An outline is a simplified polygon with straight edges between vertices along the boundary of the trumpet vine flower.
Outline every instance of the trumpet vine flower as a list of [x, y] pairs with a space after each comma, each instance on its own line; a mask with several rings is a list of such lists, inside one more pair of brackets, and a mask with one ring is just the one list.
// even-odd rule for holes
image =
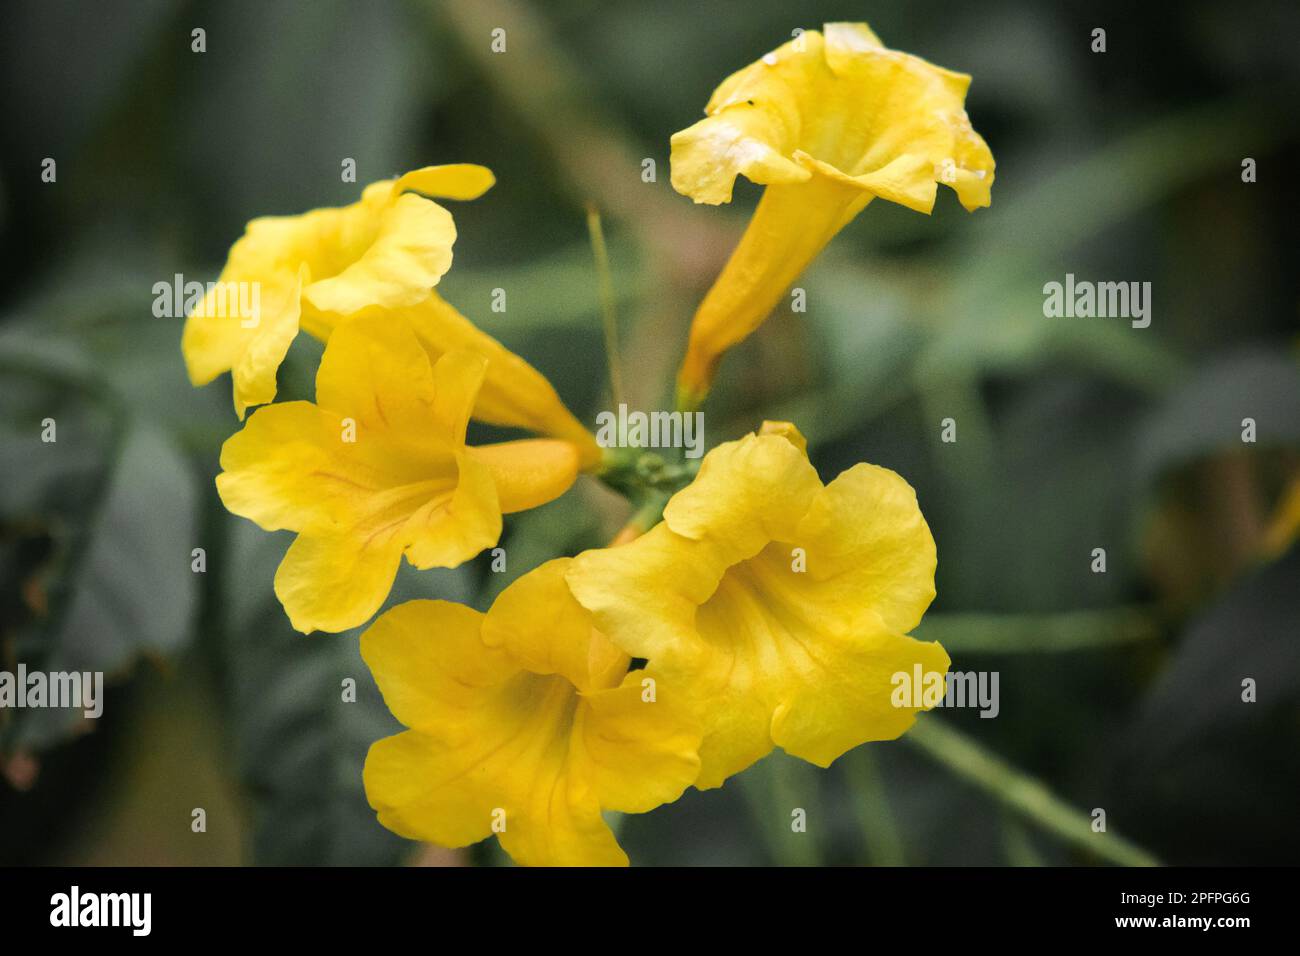
[[379, 314], [344, 323], [331, 337], [318, 370], [315, 402], [282, 402], [257, 410], [223, 447], [217, 489], [227, 508], [269, 530], [287, 529], [299, 532], [275, 575], [275, 591], [296, 630], [340, 631], [361, 624], [376, 612], [389, 592], [402, 556], [417, 568], [454, 567], [498, 542], [504, 514], [531, 508], [556, 498], [572, 484], [579, 469], [580, 451], [571, 443], [553, 439], [529, 439], [475, 447], [465, 446], [466, 426], [488, 362], [466, 351], [451, 351], [432, 363], [409, 326], [398, 317]]
[[[493, 174], [483, 166], [461, 164], [428, 167], [367, 186], [359, 201], [348, 206], [317, 209], [301, 215], [263, 217], [252, 220], [232, 249], [217, 282], [187, 318], [181, 346], [192, 384], [200, 387], [226, 371], [232, 371], [235, 409], [242, 419], [248, 407], [273, 401], [276, 391], [275, 373], [301, 327], [324, 341], [342, 319], [369, 307], [400, 308], [422, 302], [450, 267], [456, 231], [451, 213], [428, 197], [474, 200], [494, 184]], [[243, 286], [258, 289], [258, 295], [231, 295], [231, 290]], [[241, 314], [243, 304], [256, 300], [255, 314]]]
[[787, 289], [832, 238], [877, 196], [927, 214], [934, 208], [938, 181], [952, 188], [967, 211], [989, 205], [995, 162], [983, 139], [973, 129], [963, 105], [971, 77], [937, 67], [917, 57], [885, 48], [865, 23], [831, 23], [823, 33], [809, 30], [724, 80], [707, 103], [706, 118], [672, 136], [671, 169], [673, 188], [701, 204], [729, 203], [737, 174], [767, 187], [741, 241], [696, 312], [678, 379], [679, 406], [694, 409], [708, 392], [720, 356], [755, 331]]
[[361, 651], [395, 717], [409, 729], [371, 745], [364, 771], [365, 792], [381, 823], [401, 835], [450, 847], [465, 846], [496, 833], [503, 849], [524, 865], [627, 865], [627, 858], [601, 814], [603, 809], [639, 813], [676, 799], [697, 776], [699, 735], [690, 706], [651, 670], [628, 672], [629, 658], [592, 627], [591, 616], [574, 600], [563, 580], [570, 558], [541, 564], [502, 592], [487, 614], [445, 601], [412, 601], [385, 612], [362, 636]]
[[720, 445], [705, 456], [697, 478], [668, 502], [662, 522], [628, 545], [579, 554], [566, 576], [575, 598], [591, 613], [596, 627], [626, 653], [648, 659], [668, 680], [700, 702], [704, 718], [699, 789], [715, 787], [777, 747], [822, 767], [863, 742], [897, 738], [912, 724], [922, 697], [897, 699], [900, 674], [919, 688], [937, 686], [950, 663], [942, 647], [907, 636], [933, 598], [936, 550], [911, 488], [894, 471], [858, 463], [824, 486], [807, 458], [802, 435], [789, 423], [769, 423], [761, 433]]

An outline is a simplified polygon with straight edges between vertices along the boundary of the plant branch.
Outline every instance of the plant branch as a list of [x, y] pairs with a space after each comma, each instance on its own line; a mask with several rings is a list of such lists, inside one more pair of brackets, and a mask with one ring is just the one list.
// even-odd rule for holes
[[613, 405], [617, 408], [624, 404], [626, 395], [623, 385], [618, 334], [616, 299], [600, 213], [595, 204], [590, 202], [586, 206], [587, 225], [597, 274], [602, 324]]
[[1066, 803], [1035, 778], [1019, 770], [941, 720], [929, 716], [921, 718], [903, 738], [959, 777], [974, 785], [1016, 814], [1050, 832], [1072, 845], [1118, 865], [1131, 866], [1158, 866], [1160, 862], [1148, 852], [1113, 832], [1095, 832], [1086, 813]]

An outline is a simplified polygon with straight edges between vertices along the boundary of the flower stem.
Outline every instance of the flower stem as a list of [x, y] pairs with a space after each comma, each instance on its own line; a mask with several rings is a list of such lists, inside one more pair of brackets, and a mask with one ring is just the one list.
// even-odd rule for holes
[[[825, 816], [819, 806], [814, 806], [818, 782], [813, 766], [779, 752], [774, 752], [755, 764], [739, 777], [741, 791], [749, 805], [756, 830], [771, 861], [778, 866], [818, 866], [821, 860], [816, 833], [818, 827], [824, 827]], [[793, 810], [803, 808], [806, 821], [812, 821], [810, 830], [795, 831], [792, 826]]]
[[903, 866], [906, 862], [905, 851], [874, 755], [866, 746], [858, 748], [844, 758], [845, 772], [851, 787], [852, 803], [864, 841], [868, 860], [872, 866]]
[[618, 337], [616, 302], [608, 256], [600, 214], [594, 203], [589, 202], [586, 207], [587, 225], [597, 272], [601, 314], [612, 399], [616, 408], [624, 403], [625, 396], [622, 379]]
[[922, 716], [904, 738], [953, 773], [976, 786], [1015, 813], [1056, 835], [1068, 843], [1116, 864], [1127, 866], [1159, 866], [1159, 861], [1148, 852], [1115, 833], [1093, 831], [1089, 815], [1063, 801], [1036, 779], [1020, 771], [946, 723], [931, 716]]

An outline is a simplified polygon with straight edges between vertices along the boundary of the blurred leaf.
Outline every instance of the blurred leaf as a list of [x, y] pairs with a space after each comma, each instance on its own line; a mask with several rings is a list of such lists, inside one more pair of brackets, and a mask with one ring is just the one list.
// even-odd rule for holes
[[[187, 177], [185, 199], [201, 201], [197, 213], [216, 218], [204, 230], [211, 255], [235, 241], [245, 221], [259, 215], [300, 213], [312, 208], [356, 201], [362, 185], [428, 162], [462, 162], [475, 157], [426, 155], [415, 161], [420, 120], [431, 94], [448, 81], [445, 58], [430, 56], [415, 30], [412, 15], [399, 0], [375, 0], [361, 17], [346, 0], [267, 4], [251, 0], [234, 0], [204, 7], [203, 26], [208, 30], [207, 53], [187, 57], [182, 71], [189, 95], [171, 133], [180, 173]], [[357, 161], [357, 183], [343, 182], [340, 165], [345, 157]]]
[[802, 284], [807, 287], [810, 301], [809, 322], [819, 334], [827, 373], [834, 384], [853, 387], [867, 396], [885, 391], [895, 379], [904, 378], [924, 340], [925, 327], [915, 319], [918, 303], [915, 292], [917, 273], [882, 262], [852, 266], [842, 260], [833, 260], [825, 267], [814, 269]]
[[1050, 319], [1043, 316], [1041, 285], [1019, 282], [1006, 289], [1005, 297], [988, 303], [946, 303], [939, 311], [941, 318], [916, 366], [917, 382], [943, 381], [956, 375], [1023, 375], [1057, 367], [1089, 372], [1130, 387], [1157, 390], [1172, 384], [1183, 369], [1183, 362], [1171, 353], [1163, 340], [1132, 329], [1124, 319]]
[[[129, 701], [110, 696], [115, 721], [108, 735], [112, 741], [107, 768], [88, 768], [103, 789], [88, 800], [85, 780], [73, 784], [73, 791], [84, 805], [84, 822], [65, 812], [63, 830], [75, 819], [80, 838], [50, 842], [43, 861], [68, 866], [232, 866], [240, 864], [244, 824], [237, 786], [229, 772], [220, 719], [221, 713], [210, 678], [194, 655], [186, 654], [168, 672], [148, 671], [132, 684]], [[47, 801], [57, 795], [43, 768], [37, 792]], [[194, 808], [203, 808], [207, 830], [198, 834], [192, 829]], [[51, 859], [48, 854], [62, 843]]]
[[[398, 863], [418, 846], [383, 829], [366, 802], [361, 770], [369, 744], [403, 729], [389, 713], [359, 652], [360, 628], [341, 634], [300, 635], [292, 630], [272, 590], [274, 572], [292, 535], [265, 533], [244, 519], [226, 519], [229, 554], [223, 555], [221, 600], [226, 604], [224, 631], [218, 648], [238, 760], [253, 801], [253, 861], [269, 865], [369, 865]], [[465, 601], [468, 576], [465, 571], [417, 572], [405, 565], [385, 607], [421, 596]], [[343, 680], [355, 680], [356, 702], [343, 701]]]
[[[18, 592], [27, 611], [18, 627], [13, 656], [35, 671], [102, 671], [111, 677], [128, 670], [140, 655], [173, 653], [189, 639], [197, 592], [190, 551], [197, 545], [193, 480], [185, 461], [161, 432], [124, 412], [116, 397], [95, 380], [80, 377], [67, 353], [46, 347], [46, 359], [37, 358], [42, 349], [0, 349], [0, 367], [9, 367], [2, 385], [15, 418], [5, 426], [3, 453], [6, 474], [27, 476], [0, 489], [0, 512], [8, 525], [6, 551], [26, 540], [48, 540], [48, 557], [35, 567], [22, 560], [7, 568], [5, 588]], [[19, 710], [5, 729], [5, 747], [46, 748], [67, 735], [82, 719], [80, 710]], [[56, 441], [42, 441], [44, 420], [53, 418]]]
[[1210, 361], [1191, 379], [1170, 394], [1143, 422], [1137, 436], [1137, 472], [1142, 483], [1149, 484], [1162, 472], [1221, 451], [1238, 451], [1252, 447], [1242, 442], [1242, 420], [1249, 417], [1257, 423], [1256, 447], [1285, 446], [1300, 448], [1300, 366], [1290, 355], [1252, 351]]
[[183, 318], [154, 316], [155, 282], [173, 283], [174, 271], [150, 262], [147, 251], [120, 241], [113, 246], [102, 236], [69, 253], [53, 271], [0, 326], [0, 363], [20, 363], [40, 375], [58, 374], [65, 381], [75, 380], [109, 394], [125, 413], [169, 432], [186, 447], [215, 448], [236, 426], [229, 395], [228, 375], [202, 390], [190, 385], [180, 347]]
[[[1145, 404], [1139, 397], [1085, 380], [1044, 375], [1032, 381], [1018, 383], [1015, 401], [993, 411], [989, 452], [973, 461], [965, 443], [963, 414], [934, 407], [927, 419], [937, 423], [941, 415], [954, 415], [959, 423], [956, 443], [935, 443], [935, 456], [943, 470], [943, 482], [921, 497], [939, 547], [938, 590], [944, 609], [967, 608], [982, 611], [1052, 612], [1113, 606], [1124, 603], [1141, 570], [1135, 558], [1137, 539], [1132, 530], [1139, 492], [1123, 463], [1132, 458], [1131, 424]], [[1100, 547], [1106, 550], [1106, 573], [1092, 572], [1092, 550]]]
[[[1186, 630], [1175, 656], [1156, 681], [1123, 737], [1124, 747], [1115, 769], [1119, 799], [1154, 842], [1182, 848], [1173, 862], [1193, 865], [1207, 863], [1289, 864], [1300, 852], [1300, 837], [1294, 827], [1277, 825], [1294, 817], [1296, 792], [1300, 792], [1300, 766], [1294, 758], [1300, 751], [1300, 646], [1295, 628], [1300, 617], [1300, 548], [1293, 548], [1287, 556], [1241, 580]], [[1257, 702], [1243, 702], [1243, 680], [1256, 681]]]
[[76, 546], [85, 550], [73, 559], [61, 603], [67, 603], [66, 617], [56, 631], [42, 639], [45, 663], [49, 669], [118, 671], [140, 653], [173, 654], [188, 639], [197, 590], [190, 552], [197, 545], [194, 489], [186, 462], [159, 433], [144, 427], [133, 427], [124, 436], [104, 492]]
[[951, 655], [970, 653], [1053, 653], [1090, 649], [1156, 639], [1161, 632], [1151, 610], [1135, 607], [1041, 614], [929, 613], [913, 633], [919, 639], [940, 642]]
[[1012, 866], [1023, 867], [1040, 867], [1046, 865], [1042, 856], [1035, 847], [1028, 831], [1008, 812], [1004, 812], [1002, 821], [1003, 831], [1003, 842], [1007, 863]]
[[1241, 156], [1258, 154], [1276, 141], [1285, 124], [1264, 98], [1241, 98], [1232, 101], [1203, 104], [1149, 121], [1073, 162], [1057, 163], [1047, 157], [1021, 158], [1023, 170], [1048, 170], [1034, 183], [1023, 185], [981, 213], [966, 239], [971, 253], [960, 264], [954, 283], [968, 297], [989, 298], [1008, 272], [1030, 277], [1053, 272], [1060, 256], [1114, 224], [1134, 216], [1189, 183], [1213, 174], [1236, 176]]
[[[555, 328], [574, 327], [600, 334], [597, 274], [588, 242], [571, 244], [544, 257], [517, 265], [488, 268], [456, 267], [441, 280], [438, 292], [478, 325], [507, 344], [518, 348], [524, 335], [543, 334]], [[608, 242], [616, 301], [621, 307], [649, 292], [634, 248], [624, 236], [613, 235]], [[506, 291], [505, 312], [493, 311], [494, 291], [500, 289]]]
[[[168, 0], [141, 0], [127, 5], [107, 6], [45, 0], [14, 0], [6, 6], [6, 34], [23, 41], [10, 44], [3, 59], [3, 107], [7, 111], [21, 111], [23, 122], [6, 122], [7, 146], [25, 156], [63, 156], [77, 148], [103, 118], [146, 49], [165, 32], [171, 18]], [[77, 63], [78, 70], [66, 69], [68, 63]], [[84, 82], [84, 76], [95, 76], [94, 83]]]

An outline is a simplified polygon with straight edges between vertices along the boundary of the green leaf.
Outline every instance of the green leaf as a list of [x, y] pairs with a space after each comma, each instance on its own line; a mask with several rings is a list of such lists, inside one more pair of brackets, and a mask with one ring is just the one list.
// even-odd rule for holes
[[[1300, 854], [1300, 836], [1294, 826], [1278, 824], [1294, 819], [1300, 772], [1295, 756], [1300, 750], [1300, 643], [1296, 639], [1296, 624], [1300, 619], [1300, 548], [1293, 547], [1283, 558], [1242, 577], [1186, 629], [1172, 659], [1149, 690], [1136, 715], [1116, 738], [1122, 743], [1113, 773], [1118, 789], [1114, 800], [1158, 848], [1168, 845], [1171, 862], [1183, 865], [1284, 865]], [[1244, 681], [1253, 681], [1253, 699], [1248, 699]]]
[[[217, 645], [240, 774], [252, 797], [253, 861], [269, 865], [373, 865], [398, 863], [416, 847], [381, 827], [365, 798], [361, 773], [369, 744], [403, 729], [390, 715], [358, 650], [361, 628], [341, 634], [300, 635], [292, 630], [272, 590], [275, 570], [292, 535], [264, 533], [249, 522], [233, 518], [226, 521], [228, 553], [220, 556], [225, 620]], [[404, 566], [386, 606], [422, 596], [464, 601], [469, 579], [466, 571], [418, 572]], [[344, 680], [355, 681], [355, 702], [344, 700]]]
[[[1264, 447], [1300, 447], [1300, 367], [1291, 356], [1252, 350], [1209, 362], [1198, 374], [1172, 393], [1144, 420], [1137, 439], [1137, 469], [1144, 482], [1150, 482], [1165, 471], [1219, 452]], [[1256, 423], [1256, 446], [1242, 443], [1242, 420], [1251, 417]]]
[[[8, 453], [44, 461], [41, 480], [5, 500], [5, 511], [34, 533], [49, 537], [52, 557], [46, 568], [16, 567], [17, 582], [37, 580], [48, 595], [48, 614], [37, 613], [19, 633], [15, 656], [33, 671], [100, 671], [111, 677], [127, 671], [141, 656], [174, 654], [189, 639], [198, 590], [191, 566], [191, 549], [197, 546], [194, 490], [186, 462], [161, 434], [147, 427], [127, 425], [114, 430], [114, 444], [102, 473], [90, 463], [86, 447], [97, 439], [76, 431], [77, 417], [64, 415], [55, 443], [41, 443], [38, 427], [29, 427], [22, 437], [4, 441]], [[5, 730], [5, 748], [46, 748], [69, 735], [82, 718], [79, 710], [19, 710]], [[70, 500], [65, 492], [75, 488], [80, 494]]]

